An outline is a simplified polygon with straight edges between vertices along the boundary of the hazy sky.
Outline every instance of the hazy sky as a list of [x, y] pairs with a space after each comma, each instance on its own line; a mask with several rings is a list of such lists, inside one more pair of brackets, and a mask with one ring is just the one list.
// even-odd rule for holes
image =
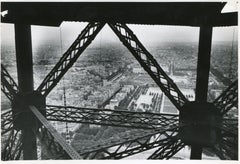
[[[139, 40], [145, 44], [150, 44], [165, 42], [198, 42], [199, 36], [199, 27], [179, 26], [141, 25], [128, 25], [132, 29], [139, 39]], [[60, 38], [60, 33], [62, 36], [62, 41], [64, 44], [73, 42], [77, 36], [81, 31], [88, 23], [70, 22], [63, 22], [60, 27], [33, 26], [32, 27], [32, 40], [33, 46], [36, 46], [47, 41], [53, 41], [61, 43]], [[213, 29], [213, 42], [218, 41], [236, 41], [238, 34], [238, 27], [218, 27]], [[105, 26], [96, 38], [93, 43], [102, 42], [119, 42], [118, 38], [115, 35], [107, 25]], [[14, 44], [14, 26], [11, 24], [1, 24], [1, 42], [7, 43]], [[222, 11], [223, 12], [231, 12], [238, 11], [238, 0], [228, 0]]]
[[[198, 42], [199, 36], [199, 27], [179, 26], [173, 26], [151, 25], [128, 25], [132, 29], [139, 39], [139, 40], [145, 44], [149, 44], [165, 42]], [[47, 41], [53, 41], [61, 43], [60, 38], [60, 33], [62, 34], [62, 43], [70, 43], [74, 41], [77, 36], [81, 31], [88, 23], [70, 22], [63, 22], [60, 27], [33, 26], [32, 27], [32, 40], [33, 46], [43, 43]], [[213, 42], [218, 41], [236, 41], [238, 34], [238, 29], [235, 25], [235, 27], [218, 27], [213, 29]], [[14, 26], [11, 24], [5, 24], [1, 23], [1, 42], [6, 43], [14, 44]], [[102, 42], [119, 42], [118, 38], [115, 35], [107, 25], [105, 26], [96, 38], [93, 43]], [[227, 3], [221, 12], [231, 12], [238, 11], [239, 6], [238, 4], [238, 0], [228, 0]], [[194, 1], [190, 0], [188, 1]]]
[[[129, 25], [129, 26], [137, 36], [143, 44], [148, 44], [166, 42], [198, 42], [199, 36], [199, 27], [181, 26], [174, 26], [152, 25]], [[32, 26], [32, 40], [33, 46], [43, 43], [47, 41], [53, 41], [61, 43], [60, 38], [60, 33], [62, 36], [62, 43], [71, 43], [77, 36], [81, 31], [88, 23], [72, 22], [63, 22], [60, 27], [35, 26]], [[236, 26], [232, 27], [217, 27], [213, 29], [213, 42], [218, 41], [237, 41], [238, 31]], [[96, 43], [101, 41], [102, 43], [109, 42], [119, 42], [119, 40], [112, 31], [108, 25], [105, 25], [101, 32], [98, 35], [95, 40], [95, 44]], [[14, 44], [14, 26], [11, 24], [7, 24], [1, 23], [1, 41], [4, 43], [9, 43]]]

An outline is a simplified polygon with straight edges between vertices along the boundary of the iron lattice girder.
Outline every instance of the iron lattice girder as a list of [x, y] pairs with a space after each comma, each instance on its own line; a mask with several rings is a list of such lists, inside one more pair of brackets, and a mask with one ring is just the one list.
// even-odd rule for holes
[[22, 154], [23, 147], [22, 146], [22, 138], [21, 138], [22, 136], [20, 132], [21, 131], [17, 131], [13, 129], [9, 132], [9, 136], [3, 147], [1, 155], [1, 159], [5, 161], [8, 160], [19, 160]]
[[234, 160], [238, 159], [238, 119], [233, 119], [223, 118], [221, 122], [222, 123], [215, 127], [217, 129], [218, 133], [218, 139], [216, 144], [212, 147], [213, 149], [213, 150], [220, 159]]
[[172, 128], [168, 127], [170, 128], [165, 128], [161, 130], [155, 131], [151, 131], [135, 130], [136, 132], [134, 136], [120, 136], [118, 137], [123, 137], [125, 139], [117, 139], [107, 140], [106, 142], [99, 144], [93, 145], [87, 149], [85, 148], [78, 150], [79, 154], [85, 159], [119, 159], [139, 153], [160, 146], [165, 143], [169, 142], [170, 138], [176, 136], [178, 127]]
[[[4, 160], [19, 160], [22, 154], [22, 145], [21, 136], [22, 136], [20, 131], [17, 131], [13, 129], [13, 124], [12, 111], [10, 110], [1, 114], [1, 135], [9, 135], [3, 147], [1, 155], [3, 161]], [[13, 79], [7, 71], [5, 67], [1, 64], [1, 89], [4, 93], [9, 99], [12, 102], [14, 97], [18, 91], [18, 87], [17, 85]]]
[[[44, 136], [45, 136], [45, 143], [46, 143], [51, 146], [52, 150], [53, 149], [55, 148], [55, 152], [59, 154], [60, 154], [60, 156], [64, 155], [64, 157], [75, 159], [80, 157], [76, 152], [74, 155], [74, 149], [69, 146], [46, 120], [42, 115], [40, 112], [36, 111], [37, 109], [33, 107], [31, 107], [35, 109], [31, 109], [38, 119], [44, 126], [45, 127], [41, 127], [41, 129], [38, 134], [39, 134], [40, 138]], [[11, 129], [12, 129], [9, 138], [6, 143], [6, 145], [2, 151], [2, 159], [7, 160], [19, 159], [22, 151], [22, 141], [20, 137], [22, 135], [18, 133], [20, 132], [13, 129], [12, 130], [13, 124], [12, 111], [8, 111], [8, 112], [2, 114], [1, 117], [2, 129], [2, 133], [5, 133]], [[7, 71], [4, 67], [5, 66], [1, 65], [2, 68], [1, 71], [2, 80], [1, 78], [2, 86], [2, 90], [8, 97], [12, 102], [18, 91], [18, 87]], [[19, 102], [22, 103], [20, 104], [25, 106], [25, 102]], [[15, 100], [18, 101], [20, 100]]]
[[134, 128], [149, 129], [156, 129], [178, 125], [178, 115], [162, 114], [152, 113], [138, 112], [122, 111], [106, 109], [99, 109], [85, 108], [66, 106], [57, 106], [47, 105], [46, 110], [47, 120], [52, 121], [70, 122], [77, 123], [88, 123], [93, 124], [113, 126], [124, 127]]
[[237, 138], [232, 136], [233, 135], [225, 132], [226, 131], [221, 131], [221, 133], [222, 137], [220, 138], [218, 142], [213, 148], [213, 149], [216, 154], [220, 159], [233, 160], [238, 160], [238, 140]]
[[103, 23], [89, 23], [83, 30], [67, 51], [66, 51], [58, 62], [46, 77], [37, 89], [37, 91], [41, 93], [46, 97], [50, 92], [57, 84], [64, 75], [71, 67], [82, 53], [92, 41], [93, 40], [104, 25]]
[[19, 90], [17, 85], [16, 83], [10, 75], [4, 66], [1, 63], [1, 89], [5, 95], [9, 98], [10, 101], [13, 101], [13, 98], [14, 96], [18, 91]]
[[226, 114], [229, 111], [235, 107], [236, 108], [238, 108], [238, 80], [237, 80], [231, 84], [218, 98], [214, 100], [213, 104], [218, 108], [222, 115]]
[[176, 107], [179, 110], [181, 110], [183, 105], [188, 101], [171, 78], [167, 75], [154, 58], [146, 49], [140, 42], [134, 34], [125, 24], [117, 23], [108, 23], [111, 28], [119, 38], [121, 42], [125, 45], [138, 61], [141, 65], [148, 73], [160, 88]]
[[238, 138], [238, 119], [231, 119], [223, 118], [222, 121], [221, 126], [220, 124], [217, 128], [221, 130], [223, 131], [221, 132], [227, 133], [236, 139]]
[[[77, 152], [69, 145], [66, 142], [62, 137], [56, 130], [44, 117], [38, 110], [37, 108], [33, 106], [29, 106], [30, 109], [43, 126], [45, 127], [48, 132], [46, 132], [43, 128], [42, 131], [42, 137], [45, 134], [49, 136], [45, 139], [49, 139], [48, 142], [50, 144], [56, 144], [51, 148], [55, 147], [59, 147], [59, 144], [65, 152], [69, 157], [69, 158], [74, 159], [81, 159], [81, 158]], [[56, 151], [60, 152], [62, 151], [58, 150]]]
[[3, 135], [11, 130], [12, 130], [13, 126], [13, 124], [12, 111], [10, 110], [7, 111], [1, 114], [1, 135]]
[[37, 135], [39, 139], [41, 144], [41, 148], [43, 152], [41, 153], [44, 154], [46, 153], [48, 158], [51, 159], [70, 159], [70, 157], [63, 148], [54, 138], [50, 132], [43, 126], [41, 126], [38, 131]]
[[175, 155], [176, 153], [182, 149], [185, 145], [181, 140], [176, 139], [172, 139], [165, 143], [160, 146], [159, 149], [155, 151], [152, 155], [147, 158], [149, 159], [168, 159]]

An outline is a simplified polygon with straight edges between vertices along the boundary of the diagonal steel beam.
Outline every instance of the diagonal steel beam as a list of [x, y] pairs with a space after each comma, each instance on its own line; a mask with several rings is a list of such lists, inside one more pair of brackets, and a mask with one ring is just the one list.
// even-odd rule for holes
[[49, 131], [43, 126], [41, 126], [38, 131], [37, 133], [37, 137], [38, 137], [41, 144], [41, 154], [43, 159], [71, 159], [71, 158], [66, 152], [61, 145], [57, 142]]
[[[44, 126], [38, 132], [39, 136], [45, 136], [44, 140], [46, 145], [50, 145], [50, 149], [54, 149], [55, 147], [55, 155], [62, 156], [66, 158], [79, 159], [80, 157], [64, 140], [56, 131], [47, 121], [36, 108], [32, 107], [34, 109], [31, 109], [36, 116], [39, 120]], [[21, 137], [22, 135], [20, 132], [13, 129], [12, 128], [13, 123], [12, 122], [12, 112], [11, 110], [6, 112], [1, 115], [2, 120], [1, 121], [2, 134], [4, 134], [10, 131], [10, 134], [8, 139], [3, 149], [2, 150], [2, 159], [5, 160], [12, 160], [19, 159], [21, 155], [23, 146]], [[10, 100], [12, 101], [18, 90], [18, 88], [16, 84], [7, 71], [2, 64], [1, 74], [2, 78], [1, 79], [3, 92], [7, 95]], [[24, 102], [21, 102], [21, 105], [23, 105], [27, 107]]]
[[153, 148], [157, 147], [169, 141], [171, 136], [172, 137], [177, 135], [177, 127], [172, 128], [168, 127], [163, 127], [165, 128], [160, 129], [157, 131], [151, 131], [135, 130], [134, 133], [136, 135], [128, 135], [124, 134], [124, 136], [119, 136], [120, 138], [123, 137], [123, 139], [114, 139], [114, 138], [100, 144], [96, 144], [91, 146], [91, 147], [79, 149], [77, 150], [81, 156], [85, 159], [119, 159], [152, 149]]
[[213, 103], [220, 111], [222, 115], [226, 114], [226, 113], [235, 108], [238, 108], [238, 80], [234, 81], [219, 97], [215, 99]]
[[10, 110], [7, 111], [1, 114], [1, 135], [3, 135], [11, 130], [12, 130], [13, 126], [13, 124], [12, 111]]
[[67, 158], [76, 159], [81, 159], [80, 155], [69, 145], [67, 143], [62, 137], [56, 130], [44, 117], [38, 110], [35, 106], [29, 106], [30, 109], [42, 125], [43, 127], [44, 125], [44, 129], [42, 128], [41, 130], [42, 134], [41, 138], [43, 138], [43, 135], [47, 135], [46, 139], [49, 145], [50, 143], [53, 144], [48, 146], [51, 148], [59, 148], [63, 150], [56, 150], [58, 151], [56, 152], [60, 152], [60, 156], [64, 154], [61, 153], [64, 151], [67, 156]]
[[219, 136], [216, 144], [213, 148], [213, 149], [216, 154], [220, 159], [231, 160], [237, 160], [238, 158], [238, 119], [231, 119], [223, 118], [221, 124], [215, 127], [218, 131]]
[[221, 125], [216, 128], [222, 130], [222, 133], [226, 134], [226, 133], [230, 135], [236, 139], [238, 138], [238, 119], [233, 119], [223, 118], [222, 121]]
[[[2, 136], [6, 134], [10, 135], [8, 137], [8, 138], [5, 143], [1, 153], [2, 159], [3, 160], [17, 160], [21, 158], [23, 148], [22, 143], [22, 135], [20, 131], [17, 131], [13, 129], [13, 125], [12, 110], [9, 110], [1, 114], [1, 134]], [[17, 93], [19, 90], [19, 89], [16, 83], [12, 77], [10, 75], [4, 66], [1, 63], [1, 89], [3, 92], [9, 99], [12, 103], [14, 97]]]
[[188, 101], [171, 78], [167, 75], [154, 58], [146, 49], [141, 43], [131, 30], [124, 24], [118, 23], [109, 23], [109, 25], [114, 32], [119, 38], [122, 43], [124, 44], [137, 60], [145, 70], [152, 78], [160, 88], [176, 107], [179, 110], [181, 110], [183, 105]]
[[147, 158], [149, 159], [169, 159], [182, 149], [185, 145], [181, 140], [175, 139], [173, 139], [159, 146], [159, 149], [155, 151], [152, 155]]
[[153, 129], [157, 130], [160, 128], [167, 126], [174, 126], [178, 125], [178, 115], [164, 114], [150, 113], [142, 112], [138, 112], [122, 111], [106, 109], [99, 109], [85, 108], [66, 106], [55, 106], [47, 105], [46, 110], [47, 120], [52, 121], [70, 122], [77, 123], [88, 123], [93, 124], [113, 126], [133, 128], [148, 129]]
[[8, 160], [19, 160], [22, 155], [22, 149], [23, 151], [22, 143], [22, 139], [20, 131], [15, 131], [17, 130], [12, 129], [10, 132], [9, 136], [2, 150], [1, 157], [1, 159], [5, 161]]
[[71, 67], [82, 53], [88, 46], [96, 36], [101, 29], [103, 28], [104, 24], [105, 23], [89, 23], [83, 30], [67, 51], [66, 51], [58, 62], [46, 77], [37, 89], [38, 92], [40, 92], [46, 97], [50, 92], [57, 84], [64, 75]]
[[236, 140], [230, 137], [226, 137], [226, 134], [223, 138], [218, 141], [218, 142], [213, 148], [214, 151], [219, 158], [225, 160], [238, 160], [238, 140]]
[[10, 75], [4, 66], [1, 63], [1, 89], [5, 95], [9, 98], [10, 101], [13, 101], [13, 97], [18, 91], [19, 90], [17, 85], [13, 78]]

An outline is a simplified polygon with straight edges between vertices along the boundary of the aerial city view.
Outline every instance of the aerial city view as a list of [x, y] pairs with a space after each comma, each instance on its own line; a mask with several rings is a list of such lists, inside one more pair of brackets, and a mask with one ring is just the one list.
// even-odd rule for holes
[[[117, 110], [123, 110], [137, 112], [144, 112], [170, 114], [179, 114], [178, 110], [165, 95], [154, 81], [122, 43], [118, 39], [109, 27], [105, 26], [92, 43], [83, 53], [69, 71], [65, 74], [63, 78], [48, 96], [45, 102], [49, 105], [63, 105], [68, 106]], [[190, 102], [195, 100], [196, 77], [198, 46], [198, 34], [199, 28], [169, 27], [170, 33], [164, 34], [163, 30], [167, 31], [167, 26], [150, 26], [155, 30], [163, 28], [156, 36], [148, 31], [148, 25], [142, 26], [130, 25], [139, 37], [140, 42], [142, 40], [147, 49], [154, 57], [170, 78], [174, 81], [185, 96]], [[32, 26], [32, 33], [34, 81], [34, 87], [38, 86], [68, 48], [80, 32], [85, 24], [77, 23], [66, 23], [58, 27], [48, 29], [44, 27], [41, 34], [41, 26]], [[237, 79], [238, 71], [237, 31], [235, 27], [214, 29], [213, 34], [211, 64], [208, 89], [208, 101], [212, 102], [234, 81]], [[115, 140], [122, 136], [134, 134], [141, 130], [132, 129], [99, 125], [55, 122], [50, 122], [57, 130], [77, 151], [94, 144], [108, 141]], [[13, 26], [7, 25], [2, 25], [1, 62], [6, 68], [12, 76], [16, 82], [17, 80], [16, 62], [13, 30]], [[190, 148], [186, 146], [171, 159], [189, 159]], [[125, 158], [126, 159], [145, 159], [156, 150], [156, 148]], [[3, 112], [11, 108], [11, 103], [4, 94], [1, 94], [1, 108]], [[203, 149], [203, 159], [219, 159], [216, 155], [207, 149]], [[229, 113], [229, 118], [238, 118], [237, 110], [234, 110]], [[72, 26], [74, 32], [70, 31]], [[219, 36], [223, 31], [224, 35]], [[193, 32], [194, 36], [189, 33]]]

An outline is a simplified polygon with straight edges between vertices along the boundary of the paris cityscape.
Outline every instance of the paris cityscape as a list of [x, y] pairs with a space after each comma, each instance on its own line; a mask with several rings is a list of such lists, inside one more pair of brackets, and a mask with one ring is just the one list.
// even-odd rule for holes
[[[170, 114], [179, 114], [177, 109], [163, 93], [154, 81], [125, 47], [120, 43], [112, 43], [102, 44], [99, 46], [91, 46], [87, 48], [70, 70], [66, 73], [64, 77], [52, 91], [47, 98], [46, 103], [50, 105], [63, 105], [79, 107], [107, 109]], [[158, 44], [154, 44], [147, 48], [170, 78], [174, 81], [185, 96], [190, 101], [195, 101], [196, 74], [197, 64], [198, 42], [162, 42]], [[225, 41], [221, 41], [212, 43], [212, 54], [208, 92], [208, 101], [212, 102], [236, 79], [238, 74], [237, 57], [237, 42]], [[140, 130], [99, 125], [83, 124], [55, 122], [51, 122], [57, 130], [77, 151], [94, 144], [117, 139], [122, 136], [134, 134]], [[63, 51], [67, 49], [68, 45], [62, 44], [61, 46], [57, 40], [56, 42], [51, 42], [43, 43], [33, 49], [34, 86], [37, 87], [54, 66], [60, 58]], [[1, 62], [17, 82], [17, 77], [15, 51], [14, 45], [1, 43]], [[190, 148], [187, 146], [175, 155], [172, 159], [189, 159], [189, 154]], [[151, 149], [151, 150], [125, 158], [126, 159], [145, 159], [157, 149]], [[1, 94], [1, 108], [3, 112], [11, 107], [10, 101], [6, 98], [4, 94]], [[205, 148], [203, 151], [203, 159], [219, 159], [215, 154]], [[237, 111], [232, 110], [229, 116], [234, 118], [238, 117]]]

